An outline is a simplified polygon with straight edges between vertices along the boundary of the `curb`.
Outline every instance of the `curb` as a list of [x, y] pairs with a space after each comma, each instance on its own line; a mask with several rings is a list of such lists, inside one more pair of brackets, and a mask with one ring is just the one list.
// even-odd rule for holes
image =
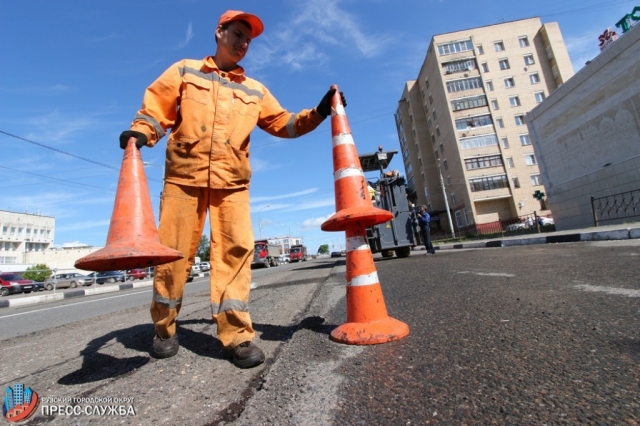
[[134, 283], [126, 283], [115, 286], [101, 287], [97, 287], [60, 293], [33, 296], [29, 296], [24, 298], [18, 299], [0, 300], [0, 308], [11, 307], [21, 307], [35, 305], [41, 303], [50, 302], [79, 297], [115, 292], [135, 288], [142, 288], [152, 286], [154, 282], [151, 280]]

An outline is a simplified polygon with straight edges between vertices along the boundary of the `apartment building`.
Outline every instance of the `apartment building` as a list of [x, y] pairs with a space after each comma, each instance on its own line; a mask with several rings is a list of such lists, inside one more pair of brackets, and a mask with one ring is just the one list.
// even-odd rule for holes
[[430, 212], [440, 220], [440, 229], [452, 229], [447, 222], [450, 217], [457, 232], [468, 230], [486, 232], [498, 230], [507, 222], [532, 213], [547, 216], [551, 214], [544, 202], [534, 198], [533, 193], [545, 190], [524, 116], [573, 75], [573, 69], [557, 23], [543, 23], [536, 17], [433, 36], [417, 80], [406, 82], [395, 117], [411, 200], [428, 206]]
[[0, 271], [6, 271], [9, 265], [20, 265], [28, 263], [27, 254], [33, 252], [44, 252], [53, 244], [54, 238], [55, 218], [38, 214], [20, 213], [0, 210]]

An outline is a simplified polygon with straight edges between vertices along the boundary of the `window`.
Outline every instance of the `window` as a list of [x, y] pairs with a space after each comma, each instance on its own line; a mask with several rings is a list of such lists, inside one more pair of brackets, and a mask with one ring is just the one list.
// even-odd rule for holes
[[503, 137], [502, 139], [501, 137], [501, 144], [503, 149], [507, 149], [509, 148], [509, 144], [508, 139], [507, 137]]
[[462, 79], [450, 81], [446, 83], [448, 92], [451, 93], [467, 90], [482, 88], [482, 81], [480, 77], [474, 77], [470, 78]]
[[496, 52], [500, 52], [505, 50], [504, 43], [501, 41], [497, 42], [494, 42], [494, 47]]
[[509, 98], [510, 105], [513, 107], [521, 106], [521, 104], [518, 96], [513, 96]]
[[438, 150], [435, 150], [434, 153], [435, 158], [437, 159], [439, 158], [439, 154]]
[[455, 206], [456, 202], [456, 198], [454, 193], [451, 193], [451, 196], [452, 204], [454, 204]]
[[522, 146], [532, 145], [528, 134], [523, 134], [519, 136], [519, 138]]
[[541, 179], [539, 174], [535, 174], [530, 176], [531, 180], [531, 184], [535, 186], [540, 185], [542, 185]]
[[451, 101], [451, 106], [454, 111], [457, 111], [474, 108], [485, 106], [487, 105], [487, 100], [485, 95], [462, 98], [455, 99]]
[[504, 128], [504, 123], [502, 118], [497, 118], [496, 121], [497, 127], [500, 128]]
[[495, 99], [494, 98], [491, 102], [492, 107], [494, 110], [498, 110], [499, 109], [499, 105], [497, 100]]
[[433, 104], [433, 98], [431, 94], [429, 94], [429, 98], [428, 96], [430, 104]]
[[536, 63], [535, 62], [533, 55], [529, 54], [531, 55], [525, 55], [524, 58], [524, 62], [526, 66], [532, 65]]
[[489, 126], [493, 124], [490, 113], [483, 115], [470, 117], [466, 117], [455, 120], [456, 129], [460, 131], [462, 130], [466, 130], [470, 128], [478, 127]]
[[439, 126], [436, 126], [436, 132], [437, 136], [441, 136], [441, 132], [440, 131]]
[[452, 180], [450, 176], [447, 176], [447, 184], [450, 185], [452, 184]]
[[514, 87], [515, 86], [515, 82], [513, 78], [514, 77], [509, 77], [504, 79], [504, 83], [506, 88]]
[[500, 155], [492, 155], [488, 156], [466, 159], [464, 160], [466, 169], [469, 170], [501, 166], [503, 165], [502, 158]]
[[512, 184], [514, 188], [520, 188], [520, 185], [518, 177], [513, 177], [512, 180]]
[[463, 60], [459, 60], [451, 62], [443, 63], [442, 66], [444, 70], [445, 74], [451, 74], [459, 72], [464, 72], [476, 69], [476, 64], [474, 59], [465, 59]]
[[428, 128], [431, 128], [432, 124], [432, 122], [431, 118], [428, 118], [427, 122]]
[[435, 143], [435, 138], [434, 134], [431, 134], [431, 137], [432, 143]]
[[469, 149], [486, 147], [491, 146], [496, 146], [498, 143], [496, 134], [489, 134], [487, 135], [482, 135], [465, 138], [460, 139], [460, 145], [461, 149]]
[[425, 112], [428, 113], [429, 111], [428, 104], [426, 103], [424, 104]]
[[538, 73], [533, 73], [529, 75], [531, 84], [536, 84], [540, 82], [540, 78]]
[[444, 44], [438, 46], [438, 50], [440, 55], [444, 55], [473, 50], [473, 46], [470, 40], [463, 40], [465, 41], [460, 41]]
[[520, 47], [527, 47], [530, 45], [529, 42], [528, 38], [525, 36], [518, 38]]
[[508, 168], [514, 168], [514, 162], [512, 157], [507, 157], [506, 160], [506, 164]]
[[486, 84], [486, 87], [487, 91], [493, 91], [494, 89], [494, 87], [492, 81], [488, 81], [484, 84]]
[[508, 181], [506, 175], [500, 175], [498, 176], [486, 177], [470, 179], [469, 182], [471, 191], [474, 192], [490, 190], [508, 187]]
[[484, 52], [482, 44], [478, 44], [476, 47], [476, 51], [478, 55], [483, 55], [484, 53]]
[[[460, 210], [456, 210], [458, 211], [455, 211], [455, 215], [456, 223], [458, 228], [462, 228], [463, 226], [462, 217], [462, 213]], [[454, 205], [455, 203], [455, 201], [453, 201], [453, 195], [452, 193], [452, 199]]]
[[541, 103], [545, 98], [544, 92], [537, 92], [533, 95], [535, 95], [535, 99], [537, 103]]
[[534, 154], [525, 154], [525, 163], [528, 165], [536, 165], [536, 159]]
[[520, 126], [525, 124], [524, 121], [524, 115], [517, 115], [515, 116], [514, 117], [516, 126]]
[[430, 84], [428, 79], [429, 78], [425, 79], [425, 85], [428, 90]]
[[486, 62], [481, 64], [482, 70], [482, 71], [486, 73], [489, 72], [488, 64]]
[[510, 68], [510, 67], [508, 59], [503, 59], [499, 60], [499, 65], [501, 70], [505, 70]]
[[444, 169], [447, 170], [448, 170], [448, 164], [447, 160], [445, 160], [443, 161]]
[[439, 148], [441, 153], [444, 153], [444, 148], [443, 143], [440, 143]]
[[437, 114], [435, 108], [432, 113], [432, 114], [434, 121], [437, 120]]

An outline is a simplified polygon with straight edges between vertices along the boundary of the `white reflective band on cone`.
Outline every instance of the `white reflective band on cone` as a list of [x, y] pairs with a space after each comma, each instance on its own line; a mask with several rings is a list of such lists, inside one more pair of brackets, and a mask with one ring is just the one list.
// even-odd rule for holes
[[362, 275], [355, 277], [353, 277], [351, 281], [348, 285], [355, 286], [363, 286], [370, 285], [379, 284], [378, 276], [376, 271], [372, 273], [367, 275]]
[[331, 110], [331, 115], [332, 117], [336, 115], [346, 115], [344, 107], [342, 104], [338, 104], [335, 109], [333, 107]]
[[349, 252], [359, 250], [371, 250], [364, 236], [353, 236], [355, 237], [350, 237], [346, 239], [346, 250]]
[[333, 147], [335, 147], [339, 145], [349, 144], [350, 145], [355, 145], [354, 140], [351, 134], [349, 133], [342, 133], [338, 135], [333, 137], [332, 140]]
[[343, 178], [350, 177], [364, 177], [364, 174], [361, 168], [356, 168], [350, 167], [352, 168], [346, 168], [338, 170], [334, 172], [334, 181], [337, 181]]

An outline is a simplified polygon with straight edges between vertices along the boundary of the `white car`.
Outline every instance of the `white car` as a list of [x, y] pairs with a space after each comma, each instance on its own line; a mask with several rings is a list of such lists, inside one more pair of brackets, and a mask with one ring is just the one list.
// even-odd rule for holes
[[200, 273], [201, 271], [200, 265], [198, 264], [193, 264], [191, 268], [191, 275], [196, 275]]

